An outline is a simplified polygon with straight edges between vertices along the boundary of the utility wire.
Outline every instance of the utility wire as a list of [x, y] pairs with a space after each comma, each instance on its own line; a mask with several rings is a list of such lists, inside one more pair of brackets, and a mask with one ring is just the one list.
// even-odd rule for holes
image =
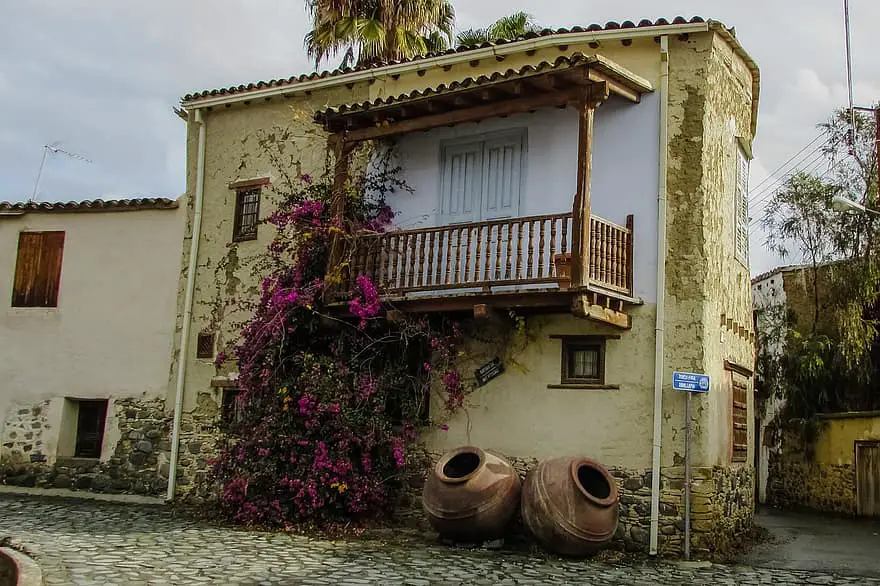
[[[757, 185], [752, 188], [753, 193], [757, 192], [763, 185], [772, 179], [778, 173], [794, 160], [802, 153], [824, 136], [824, 132], [818, 135], [796, 153], [778, 167], [769, 173], [765, 179]], [[827, 144], [827, 140], [825, 144]]]
[[[842, 158], [829, 166], [819, 177], [820, 180], [825, 178], [844, 162]], [[750, 227], [749, 237], [750, 237], [758, 232], [762, 224], [760, 222], [756, 222], [755, 224]], [[752, 220], [753, 222], [756, 220]]]
[[814, 157], [804, 164], [806, 157], [798, 163], [799, 166], [794, 167], [781, 177], [780, 177], [750, 198], [750, 207], [758, 207], [761, 203], [770, 199], [784, 182], [799, 172], [803, 172], [810, 173], [820, 167], [825, 158], [825, 154], [821, 152], [815, 155], [815, 149], [810, 155]]

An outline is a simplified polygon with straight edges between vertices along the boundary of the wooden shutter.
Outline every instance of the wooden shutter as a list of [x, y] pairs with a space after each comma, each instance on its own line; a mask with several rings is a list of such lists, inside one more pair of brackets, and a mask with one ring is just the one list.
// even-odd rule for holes
[[467, 222], [479, 219], [483, 162], [482, 143], [472, 143], [463, 145], [449, 146], [443, 150], [441, 189], [441, 220], [443, 224]]
[[523, 155], [523, 135], [518, 133], [514, 135], [487, 140], [484, 144], [482, 219], [490, 219], [514, 217], [519, 216], [519, 206], [522, 183]]
[[731, 396], [732, 442], [732, 449], [731, 453], [733, 462], [746, 462], [748, 455], [748, 400], [749, 378], [737, 372], [730, 372], [732, 397]]
[[65, 233], [61, 231], [51, 232], [20, 232], [19, 243], [13, 289], [12, 307], [57, 307], [58, 294], [59, 290]]

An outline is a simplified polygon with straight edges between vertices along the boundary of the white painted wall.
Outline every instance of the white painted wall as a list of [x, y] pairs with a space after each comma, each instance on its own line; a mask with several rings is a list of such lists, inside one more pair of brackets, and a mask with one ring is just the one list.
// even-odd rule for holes
[[[0, 346], [3, 358], [0, 362], [0, 438], [5, 438], [6, 419], [21, 409], [49, 400], [50, 429], [42, 431], [43, 451], [51, 459], [56, 453], [64, 397], [87, 398], [164, 397], [168, 383], [172, 336], [175, 324], [176, 299], [185, 213], [182, 209], [79, 213], [31, 213], [15, 217], [0, 217]], [[12, 308], [11, 301], [19, 232], [62, 230], [65, 234], [58, 308]], [[113, 447], [105, 441], [104, 454], [110, 456]], [[108, 409], [108, 430], [113, 426]]]
[[[752, 283], [752, 291], [754, 307], [759, 310], [757, 326], [758, 332], [766, 332], [769, 325], [766, 317], [761, 315], [760, 310], [776, 306], [785, 307], [787, 302], [784, 287], [784, 270], [778, 270], [761, 277]], [[757, 486], [759, 503], [765, 503], [767, 499], [767, 488], [769, 477], [769, 461], [772, 451], [778, 450], [779, 446], [766, 444], [764, 436], [764, 431], [769, 423], [774, 419], [782, 406], [781, 401], [774, 399], [767, 399], [765, 410], [760, 419], [760, 429], [755, 432], [759, 435], [760, 446], [757, 465], [758, 473], [758, 479]], [[773, 355], [780, 356], [784, 349], [784, 341], [779, 341], [768, 349]]]
[[[526, 128], [528, 152], [520, 216], [570, 212], [576, 190], [578, 121], [576, 111], [568, 109], [544, 109], [535, 112], [436, 129], [427, 132], [405, 135], [398, 141], [397, 150], [403, 178], [415, 192], [394, 194], [389, 202], [398, 213], [394, 223], [401, 229], [439, 225], [440, 152], [444, 141], [517, 128]], [[594, 214], [622, 225], [629, 213], [635, 216], [634, 269], [635, 294], [648, 302], [655, 302], [655, 289], [658, 155], [659, 147], [659, 104], [656, 95], [647, 94], [639, 105], [614, 97], [596, 111], [595, 117], [592, 191], [592, 209]]]

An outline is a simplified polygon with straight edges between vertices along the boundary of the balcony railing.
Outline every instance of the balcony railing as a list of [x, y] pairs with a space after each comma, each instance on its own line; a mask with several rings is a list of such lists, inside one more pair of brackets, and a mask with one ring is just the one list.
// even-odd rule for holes
[[[356, 238], [349, 276], [369, 275], [385, 296], [396, 296], [416, 292], [464, 289], [489, 290], [502, 287], [516, 287], [559, 283], [569, 272], [571, 259], [572, 213], [512, 218], [390, 232], [381, 234], [363, 234]], [[589, 274], [591, 282], [601, 287], [630, 295], [631, 291], [632, 226], [623, 227], [594, 216], [591, 221], [591, 237]], [[343, 284], [345, 291], [351, 287], [351, 276], [348, 283]]]

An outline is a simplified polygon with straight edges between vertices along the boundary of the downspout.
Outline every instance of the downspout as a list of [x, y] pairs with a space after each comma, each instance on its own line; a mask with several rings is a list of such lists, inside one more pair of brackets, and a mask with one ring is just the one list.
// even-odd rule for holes
[[655, 360], [652, 465], [650, 534], [650, 555], [656, 555], [658, 550], [661, 460], [662, 411], [663, 405], [662, 397], [664, 370], [665, 294], [666, 246], [667, 171], [668, 167], [668, 91], [669, 87], [668, 36], [660, 36], [660, 51], [661, 69], [659, 94], [660, 104], [660, 124], [658, 184], [657, 256], [656, 291]]
[[174, 499], [175, 493], [180, 439], [179, 435], [182, 415], [189, 340], [190, 336], [196, 272], [201, 230], [202, 210], [204, 190], [204, 180], [206, 128], [201, 109], [195, 109], [195, 123], [199, 127], [194, 210], [191, 238], [191, 244], [188, 262], [186, 288], [184, 305], [175, 394], [175, 406], [171, 444], [171, 455], [166, 500], [170, 501]]

